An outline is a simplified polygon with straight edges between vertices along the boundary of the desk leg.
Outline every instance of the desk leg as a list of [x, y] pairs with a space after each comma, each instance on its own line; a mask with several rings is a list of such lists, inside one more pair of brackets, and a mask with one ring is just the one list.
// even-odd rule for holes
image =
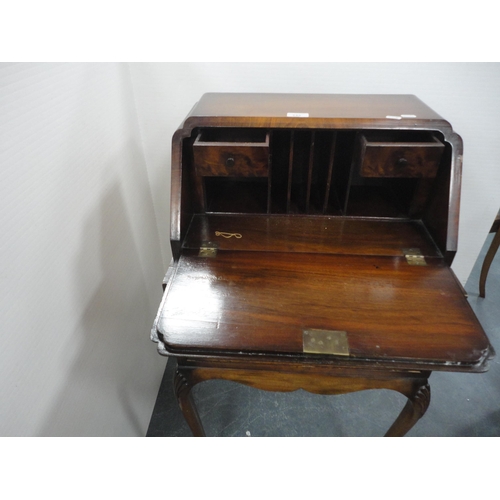
[[265, 369], [256, 369], [216, 366], [218, 367], [185, 365], [183, 361], [178, 361], [174, 379], [175, 394], [184, 417], [194, 436], [206, 436], [191, 394], [191, 389], [200, 382], [216, 379], [227, 380], [243, 384], [263, 390], [285, 392], [302, 389], [319, 394], [340, 394], [369, 389], [389, 389], [399, 392], [408, 398], [407, 403], [385, 436], [404, 436], [426, 412], [430, 402], [430, 388], [427, 380], [432, 372], [421, 372], [419, 377], [403, 372], [380, 378], [380, 372], [358, 374], [356, 370], [348, 372], [350, 376], [343, 375], [344, 369], [339, 375], [334, 372], [325, 374], [311, 372], [300, 365], [297, 372], [283, 370], [278, 372]]
[[174, 389], [177, 400], [184, 417], [190, 428], [194, 436], [199, 437], [205, 437], [205, 433], [197, 410], [191, 395], [191, 388], [195, 385], [191, 379], [189, 370], [183, 370], [178, 367], [175, 373], [174, 380]]
[[481, 270], [479, 283], [480, 297], [485, 298], [485, 285], [488, 272], [492, 262], [498, 249], [500, 245], [500, 230], [498, 230], [495, 235], [485, 257]]
[[390, 437], [404, 436], [425, 413], [430, 403], [430, 387], [426, 380], [424, 383], [416, 387], [414, 391], [408, 395], [408, 401], [407, 403], [396, 420], [387, 432], [385, 436]]

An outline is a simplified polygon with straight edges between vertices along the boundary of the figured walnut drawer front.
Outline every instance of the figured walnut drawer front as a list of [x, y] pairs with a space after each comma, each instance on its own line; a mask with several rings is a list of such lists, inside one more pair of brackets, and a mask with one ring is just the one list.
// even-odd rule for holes
[[403, 177], [410, 178], [414, 177], [427, 178], [435, 177], [444, 148], [443, 144], [431, 134], [419, 135], [404, 140], [387, 140], [367, 135], [361, 135], [360, 144], [360, 176], [365, 177]]
[[[239, 135], [224, 137], [221, 133], [217, 136], [203, 132], [199, 134], [193, 145], [194, 164], [197, 175], [202, 176], [252, 177], [267, 177], [269, 173], [269, 134], [264, 131], [254, 134]], [[222, 139], [218, 141], [209, 140], [214, 137]]]

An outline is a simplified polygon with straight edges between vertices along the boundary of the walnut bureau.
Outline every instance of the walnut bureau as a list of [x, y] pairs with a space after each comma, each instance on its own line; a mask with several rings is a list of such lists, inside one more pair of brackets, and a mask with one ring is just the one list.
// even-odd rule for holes
[[432, 371], [484, 372], [494, 352], [450, 266], [457, 250], [462, 154], [462, 142], [449, 123], [414, 96], [408, 95], [235, 94], [205, 93], [172, 137], [171, 214], [170, 236], [173, 258], [164, 281], [164, 295], [151, 333], [160, 353], [174, 358], [177, 364], [174, 387], [181, 410], [194, 435], [205, 434], [190, 391], [195, 384], [212, 379], [224, 379], [271, 391], [292, 391], [300, 388], [319, 394], [339, 394], [368, 389], [392, 389], [409, 399], [386, 436], [404, 436], [425, 412], [430, 402], [429, 377]]

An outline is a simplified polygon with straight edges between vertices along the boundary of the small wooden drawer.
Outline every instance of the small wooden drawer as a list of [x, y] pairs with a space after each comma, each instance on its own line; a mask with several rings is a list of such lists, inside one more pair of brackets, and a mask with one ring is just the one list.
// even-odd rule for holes
[[197, 175], [204, 176], [249, 177], [269, 177], [269, 134], [266, 130], [252, 129], [205, 129], [198, 136], [193, 145], [194, 164]]
[[421, 133], [420, 132], [405, 135], [370, 133], [360, 134], [360, 176], [365, 177], [379, 177], [431, 178], [436, 176], [439, 165], [445, 146], [431, 133]]

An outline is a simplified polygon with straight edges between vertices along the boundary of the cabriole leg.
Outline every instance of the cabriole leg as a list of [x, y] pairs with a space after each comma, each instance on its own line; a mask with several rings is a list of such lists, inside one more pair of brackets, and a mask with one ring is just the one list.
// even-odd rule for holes
[[197, 410], [191, 395], [191, 390], [194, 384], [190, 381], [189, 370], [183, 370], [178, 367], [175, 373], [174, 380], [174, 389], [177, 400], [184, 417], [190, 428], [194, 436], [199, 437], [205, 437], [205, 433]]
[[425, 413], [430, 403], [430, 387], [426, 380], [426, 382], [416, 388], [416, 389], [408, 398], [407, 403], [396, 420], [387, 432], [385, 436], [390, 437], [404, 436]]

